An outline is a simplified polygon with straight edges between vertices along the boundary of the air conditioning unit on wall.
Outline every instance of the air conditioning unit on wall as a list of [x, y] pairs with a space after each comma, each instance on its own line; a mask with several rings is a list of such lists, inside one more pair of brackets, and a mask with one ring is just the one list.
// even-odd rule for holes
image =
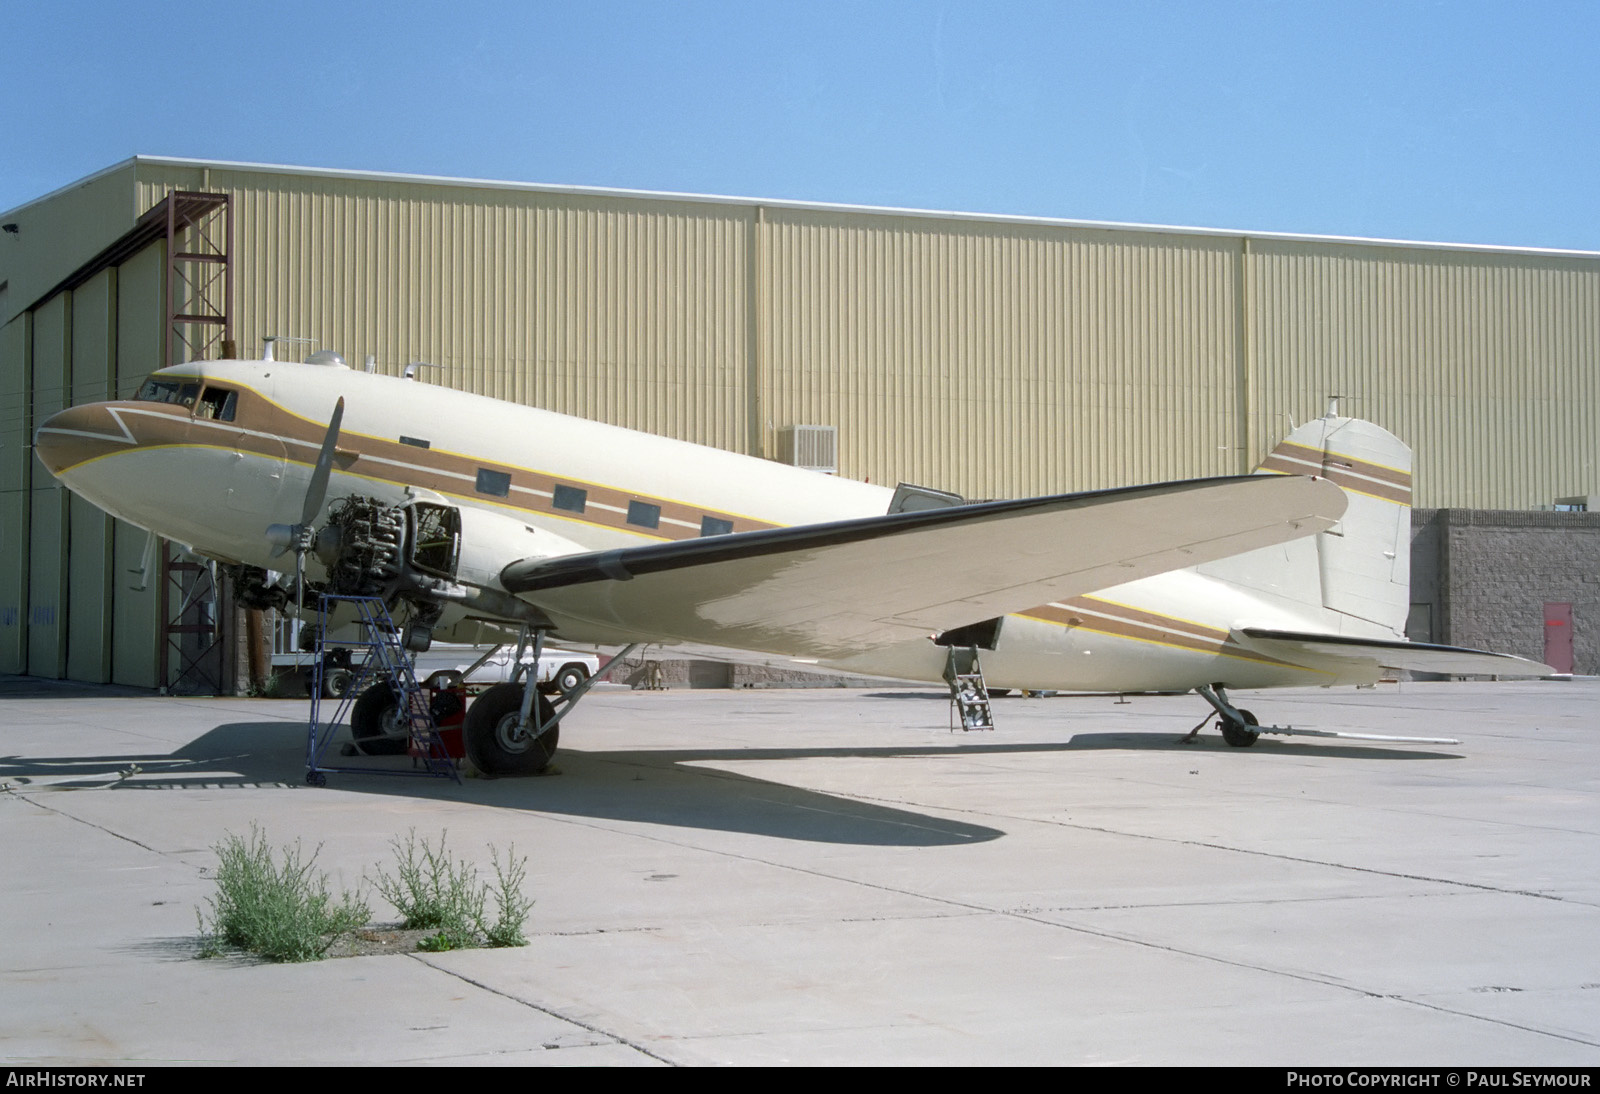
[[794, 425], [780, 429], [779, 434], [779, 461], [796, 467], [831, 474], [838, 474], [838, 458], [837, 427], [820, 425]]

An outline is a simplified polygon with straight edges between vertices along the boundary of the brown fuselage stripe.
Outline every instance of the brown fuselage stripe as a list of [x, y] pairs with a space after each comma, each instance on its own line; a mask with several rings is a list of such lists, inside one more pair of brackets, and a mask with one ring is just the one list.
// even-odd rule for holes
[[[703, 517], [729, 522], [734, 532], [758, 530], [776, 525], [717, 510], [690, 506], [675, 500], [624, 492], [591, 482], [562, 478], [529, 469], [358, 434], [343, 433], [334, 466], [341, 471], [402, 486], [417, 486], [444, 494], [475, 498], [487, 504], [553, 515], [563, 519], [665, 540], [699, 538]], [[140, 447], [190, 446], [226, 449], [304, 464], [314, 463], [324, 435], [317, 425], [288, 412], [248, 389], [240, 389], [235, 420], [227, 422], [195, 417], [184, 407], [156, 402], [122, 402], [77, 408], [80, 412], [96, 410], [104, 417], [91, 423], [76, 423], [74, 427], [106, 434], [106, 442], [78, 435], [54, 438], [52, 443], [64, 452], [63, 467], [131, 450], [110, 411], [117, 410]], [[480, 469], [508, 474], [511, 488], [506, 496], [481, 493], [475, 488]], [[554, 507], [553, 495], [556, 485], [571, 486], [587, 494], [582, 514]], [[655, 529], [628, 523], [628, 507], [633, 500], [660, 507], [660, 523]]]
[[1238, 645], [1227, 631], [1081, 595], [1062, 603], [1054, 603], [1017, 613], [1023, 617], [1131, 640], [1159, 644], [1208, 655], [1226, 654], [1275, 665], [1294, 666], [1287, 662]]

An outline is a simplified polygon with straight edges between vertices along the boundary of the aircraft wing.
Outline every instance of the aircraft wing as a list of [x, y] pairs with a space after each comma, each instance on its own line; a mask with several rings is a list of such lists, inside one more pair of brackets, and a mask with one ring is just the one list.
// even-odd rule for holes
[[516, 562], [501, 571], [503, 586], [541, 608], [570, 640], [688, 642], [804, 657], [837, 658], [1322, 531], [1343, 515], [1345, 494], [1329, 481], [1295, 476], [1242, 476], [953, 507]]
[[1238, 632], [1249, 646], [1276, 657], [1299, 663], [1322, 661], [1331, 658], [1347, 661], [1376, 662], [1379, 667], [1461, 675], [1553, 676], [1556, 670], [1550, 666], [1516, 656], [1460, 647], [1393, 640], [1380, 640], [1336, 635], [1282, 631], [1259, 628], [1245, 628]]

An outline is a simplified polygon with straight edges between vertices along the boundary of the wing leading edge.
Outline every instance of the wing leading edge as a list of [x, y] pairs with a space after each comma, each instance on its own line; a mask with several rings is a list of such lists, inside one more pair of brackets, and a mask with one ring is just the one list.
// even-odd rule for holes
[[1330, 527], [1345, 510], [1345, 493], [1325, 479], [1241, 476], [928, 510], [512, 563], [500, 574], [503, 586], [544, 610], [563, 635], [595, 641], [637, 640], [697, 643], [800, 657], [838, 658], [1045, 603], [1316, 533]]

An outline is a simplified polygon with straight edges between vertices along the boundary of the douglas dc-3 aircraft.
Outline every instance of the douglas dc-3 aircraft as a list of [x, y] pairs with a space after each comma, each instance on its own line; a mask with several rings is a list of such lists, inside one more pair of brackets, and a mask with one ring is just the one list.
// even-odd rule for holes
[[[34, 439], [39, 459], [73, 491], [120, 518], [225, 565], [247, 604], [289, 606], [317, 591], [383, 597], [414, 636], [480, 638], [483, 626], [581, 644], [662, 643], [742, 651], [848, 673], [937, 682], [947, 677], [951, 647], [980, 649], [991, 686], [1104, 691], [1197, 691], [1214, 708], [1227, 743], [1247, 747], [1267, 728], [1230, 702], [1226, 689], [1372, 683], [1386, 666], [1452, 673], [1546, 675], [1548, 667], [1506, 655], [1406, 642], [1411, 451], [1381, 427], [1332, 414], [1294, 430], [1254, 474], [971, 505], [914, 488], [889, 489], [412, 381], [352, 371], [333, 353], [304, 364], [275, 361], [195, 361], [155, 371], [133, 399], [70, 407], [41, 424]], [[464, 730], [469, 758], [490, 775], [541, 771], [554, 753], [560, 717], [530, 682], [495, 686], [470, 705]], [[270, 575], [292, 549], [298, 574]], [[369, 701], [353, 720], [377, 718]]]

